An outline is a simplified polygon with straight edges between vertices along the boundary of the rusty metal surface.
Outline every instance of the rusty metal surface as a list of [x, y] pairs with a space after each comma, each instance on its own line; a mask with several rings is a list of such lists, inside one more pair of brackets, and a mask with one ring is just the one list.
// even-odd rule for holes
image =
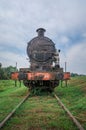
[[11, 75], [11, 79], [14, 80], [18, 80], [18, 77], [19, 73], [17, 72], [13, 72]]
[[31, 73], [27, 73], [27, 79], [30, 80], [46, 80], [44, 81], [49, 80], [55, 80], [55, 74], [54, 73], [42, 72], [33, 72]]
[[70, 77], [70, 72], [64, 72], [64, 75], [63, 80], [69, 80], [71, 76]]

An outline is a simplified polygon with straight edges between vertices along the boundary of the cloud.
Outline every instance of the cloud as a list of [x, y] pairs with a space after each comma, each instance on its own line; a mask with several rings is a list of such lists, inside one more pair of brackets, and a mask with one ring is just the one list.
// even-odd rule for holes
[[86, 41], [85, 43], [83, 42], [84, 43], [79, 43], [70, 48], [66, 54], [66, 58], [65, 58], [67, 62], [68, 66], [68, 70], [70, 70], [70, 72], [75, 72], [81, 74], [86, 74], [86, 66], [85, 68], [86, 62], [86, 56], [85, 58], [86, 54], [86, 50], [85, 52], [86, 48]]
[[[42, 1], [38, 0], [32, 1], [34, 0], [0, 0], [0, 59], [3, 65], [6, 66], [13, 64], [17, 61], [19, 62], [19, 66], [27, 66], [26, 63], [27, 65], [26, 56], [27, 58], [26, 52], [27, 42], [31, 40], [33, 37], [37, 35], [35, 31], [36, 29], [40, 27], [44, 27], [46, 30], [45, 36], [46, 34], [46, 36], [51, 38], [56, 44], [56, 48], [58, 49], [58, 48], [62, 50], [61, 54], [62, 60], [61, 59], [62, 62], [66, 60], [67, 59], [68, 64], [70, 71], [75, 71], [80, 73], [86, 73], [85, 68], [84, 66], [86, 66], [84, 50], [86, 41], [86, 0], [58, 0], [51, 1], [49, 0], [44, 0]], [[81, 53], [81, 48], [83, 51], [83, 53]], [[80, 57], [80, 60], [78, 60], [78, 57]], [[82, 69], [82, 65], [83, 67], [84, 69]]]
[[[18, 67], [19, 68], [20, 68], [27, 67], [25, 68], [29, 67], [29, 63], [26, 58], [28, 57], [24, 57], [26, 56], [22, 54], [21, 56], [21, 54], [17, 54], [12, 52], [7, 52], [4, 54], [4, 52], [1, 52], [0, 55], [0, 59], [3, 63], [4, 68], [5, 67], [10, 65], [14, 66], [15, 66], [17, 61]], [[4, 55], [4, 57], [2, 56]], [[10, 64], [10, 63], [11, 63], [12, 64]]]

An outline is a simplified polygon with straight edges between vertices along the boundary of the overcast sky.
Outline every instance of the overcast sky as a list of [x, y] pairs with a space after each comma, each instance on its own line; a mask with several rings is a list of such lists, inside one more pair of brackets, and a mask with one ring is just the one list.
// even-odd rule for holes
[[36, 29], [41, 27], [46, 29], [46, 31], [45, 35], [51, 39], [52, 39], [56, 46], [56, 48], [61, 50], [60, 57], [61, 68], [62, 67], [64, 67], [65, 60], [67, 63], [67, 71], [68, 71], [80, 74], [86, 74], [86, 0], [34, 0], [0, 0], [0, 61], [4, 67], [11, 65], [15, 66], [15, 65], [17, 61], [18, 67], [18, 68], [23, 67], [28, 67], [29, 65], [27, 58], [26, 48], [27, 46], [27, 42], [31, 40], [33, 37], [37, 36]]

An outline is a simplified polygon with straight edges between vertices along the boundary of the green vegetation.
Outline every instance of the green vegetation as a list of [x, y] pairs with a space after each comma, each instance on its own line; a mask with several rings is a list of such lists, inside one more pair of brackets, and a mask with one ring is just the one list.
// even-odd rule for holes
[[6, 67], [2, 67], [1, 62], [0, 64], [0, 80], [3, 79], [1, 80], [5, 79], [8, 80], [6, 79], [10, 79], [11, 73], [17, 71], [16, 69], [17, 68], [12, 66]]
[[63, 87], [59, 87], [55, 89], [57, 90], [55, 90], [57, 94], [61, 99], [62, 101], [65, 105], [72, 113], [76, 118], [82, 125], [86, 130], [86, 76], [76, 76], [78, 77], [71, 78], [71, 79], [68, 84], [68, 87], [65, 87], [63, 83]]
[[27, 90], [24, 86], [23, 88], [23, 84], [21, 87], [15, 87], [14, 82], [15, 81], [9, 80], [0, 80], [0, 122], [4, 119], [7, 114], [12, 111], [12, 110], [22, 99], [26, 94], [27, 92]]
[[[40, 96], [32, 96], [17, 110], [15, 115], [10, 119], [2, 130], [78, 130], [77, 128], [66, 114], [58, 104], [56, 100], [53, 96], [48, 94], [48, 95], [43, 94]], [[71, 79], [68, 83], [68, 87], [65, 87], [65, 84], [63, 84], [63, 87], [60, 86], [55, 89], [56, 94], [60, 97], [62, 101], [65, 105], [72, 113], [82, 125], [86, 130], [86, 77], [84, 76], [79, 76], [77, 77], [71, 78]], [[10, 80], [9, 81], [5, 81], [3, 80], [1, 81], [0, 82], [0, 121], [4, 119], [4, 118], [20, 101], [26, 94], [28, 89], [23, 86], [23, 83], [21, 87], [16, 87], [14, 86], [14, 82]]]

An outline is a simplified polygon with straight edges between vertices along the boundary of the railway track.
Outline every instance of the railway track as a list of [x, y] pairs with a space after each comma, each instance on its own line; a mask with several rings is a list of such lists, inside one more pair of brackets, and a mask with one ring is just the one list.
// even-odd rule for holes
[[[78, 130], [85, 130], [78, 121], [77, 119], [76, 121], [76, 119], [71, 113], [64, 105], [58, 96], [54, 93], [54, 96], [57, 101], [59, 104], [66, 112], [75, 125], [77, 126]], [[0, 128], [4, 127], [4, 126], [9, 119], [13, 116], [18, 108], [29, 98], [30, 94], [29, 92], [24, 99], [10, 112], [12, 113], [9, 113], [6, 117], [0, 124]]]
[[84, 130], [84, 129], [78, 121], [71, 113], [65, 106], [61, 101], [59, 97], [55, 94], [54, 95], [60, 105], [66, 112], [70, 118], [72, 120], [79, 130]]
[[0, 128], [4, 127], [5, 123], [11, 118], [16, 111], [28, 98], [30, 94], [29, 92], [24, 99], [11, 111], [6, 117], [0, 124]]

